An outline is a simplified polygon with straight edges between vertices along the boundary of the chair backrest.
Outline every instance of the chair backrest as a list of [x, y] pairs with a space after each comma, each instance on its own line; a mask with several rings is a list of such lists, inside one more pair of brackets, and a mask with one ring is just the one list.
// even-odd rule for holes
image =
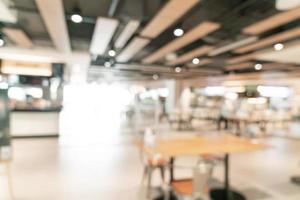
[[[143, 142], [145, 146], [151, 148], [155, 148], [156, 139], [156, 135], [153, 129], [152, 129], [148, 127], [146, 128], [145, 129], [143, 135]], [[148, 165], [148, 162], [150, 158], [148, 156], [142, 149], [141, 151], [141, 159], [144, 165]], [[155, 156], [154, 154], [153, 156]], [[152, 157], [151, 158], [152, 160]]]
[[197, 164], [197, 165], [193, 170], [193, 196], [196, 197], [200, 197], [204, 195], [205, 191], [206, 188], [211, 177], [213, 168], [213, 163], [201, 162]]

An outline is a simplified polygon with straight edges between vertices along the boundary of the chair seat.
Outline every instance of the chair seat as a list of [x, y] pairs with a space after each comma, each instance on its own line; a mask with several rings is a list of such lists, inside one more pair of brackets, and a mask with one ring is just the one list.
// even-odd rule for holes
[[176, 180], [171, 183], [172, 186], [176, 193], [182, 194], [183, 195], [192, 195], [193, 193], [193, 180], [191, 179], [186, 179], [184, 180]]
[[[189, 196], [193, 194], [193, 180], [191, 179], [185, 179], [181, 180], [176, 180], [171, 183], [171, 185], [176, 192], [177, 193], [183, 195], [189, 195]], [[209, 188], [210, 187], [206, 186], [203, 192], [206, 193], [210, 192], [209, 191]]]

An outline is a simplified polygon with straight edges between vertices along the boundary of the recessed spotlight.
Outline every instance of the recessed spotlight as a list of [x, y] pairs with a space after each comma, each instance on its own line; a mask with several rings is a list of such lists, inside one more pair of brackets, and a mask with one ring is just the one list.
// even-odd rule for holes
[[153, 74], [152, 78], [155, 80], [158, 80], [159, 79], [159, 75], [157, 74]]
[[72, 22], [77, 23], [81, 23], [83, 20], [83, 18], [80, 14], [76, 13], [74, 14], [72, 14], [71, 17]]
[[108, 53], [108, 54], [110, 57], [114, 57], [116, 54], [117, 53], [113, 50], [109, 50]]
[[184, 33], [183, 29], [179, 28], [178, 28], [174, 30], [173, 33], [176, 37], [179, 37], [183, 35]]
[[197, 64], [199, 64], [200, 60], [198, 58], [194, 58], [192, 61], [192, 63], [196, 65]]
[[182, 68], [180, 67], [176, 67], [175, 70], [176, 73], [180, 73], [182, 70]]
[[256, 69], [254, 70], [258, 70], [257, 71], [262, 69], [262, 64], [258, 63], [256, 64], [255, 64], [254, 68]]
[[279, 51], [283, 49], [284, 47], [285, 46], [281, 43], [278, 43], [274, 45], [274, 49], [277, 51]]
[[108, 61], [107, 60], [104, 64], [104, 65], [106, 68], [110, 68], [111, 67], [111, 63]]
[[5, 43], [3, 39], [1, 37], [0, 39], [0, 47], [4, 46]]

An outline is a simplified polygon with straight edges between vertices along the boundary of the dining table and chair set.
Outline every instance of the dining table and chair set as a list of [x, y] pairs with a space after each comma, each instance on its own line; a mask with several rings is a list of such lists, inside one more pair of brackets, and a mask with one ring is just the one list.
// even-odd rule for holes
[[[146, 196], [148, 199], [163, 200], [184, 199], [188, 197], [189, 199], [202, 200], [245, 200], [246, 198], [243, 194], [233, 190], [230, 186], [230, 158], [231, 154], [263, 150], [269, 146], [251, 139], [239, 137], [229, 133], [220, 132], [198, 133], [190, 134], [192, 133], [171, 133], [163, 135], [157, 134], [148, 129], [143, 136], [135, 138], [135, 145], [140, 149], [144, 165], [144, 176], [143, 180], [147, 179]], [[224, 167], [224, 182], [222, 187], [210, 188], [209, 182], [211, 181], [214, 167], [222, 164]], [[151, 192], [152, 174], [157, 169], [160, 171], [162, 184], [160, 196], [152, 197]], [[176, 164], [176, 159], [186, 157], [194, 157], [198, 160], [192, 166], [180, 165]], [[176, 170], [187, 170], [193, 176], [185, 178], [176, 178]], [[165, 181], [165, 172], [167, 169], [169, 176], [169, 180]]]

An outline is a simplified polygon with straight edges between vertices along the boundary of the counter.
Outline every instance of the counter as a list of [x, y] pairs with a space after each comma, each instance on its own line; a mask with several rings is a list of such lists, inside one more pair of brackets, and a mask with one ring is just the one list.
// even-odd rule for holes
[[59, 134], [59, 119], [60, 109], [37, 110], [25, 110], [15, 109], [17, 110], [12, 110], [10, 116], [10, 127], [11, 135], [14, 137], [39, 136], [55, 136]]

